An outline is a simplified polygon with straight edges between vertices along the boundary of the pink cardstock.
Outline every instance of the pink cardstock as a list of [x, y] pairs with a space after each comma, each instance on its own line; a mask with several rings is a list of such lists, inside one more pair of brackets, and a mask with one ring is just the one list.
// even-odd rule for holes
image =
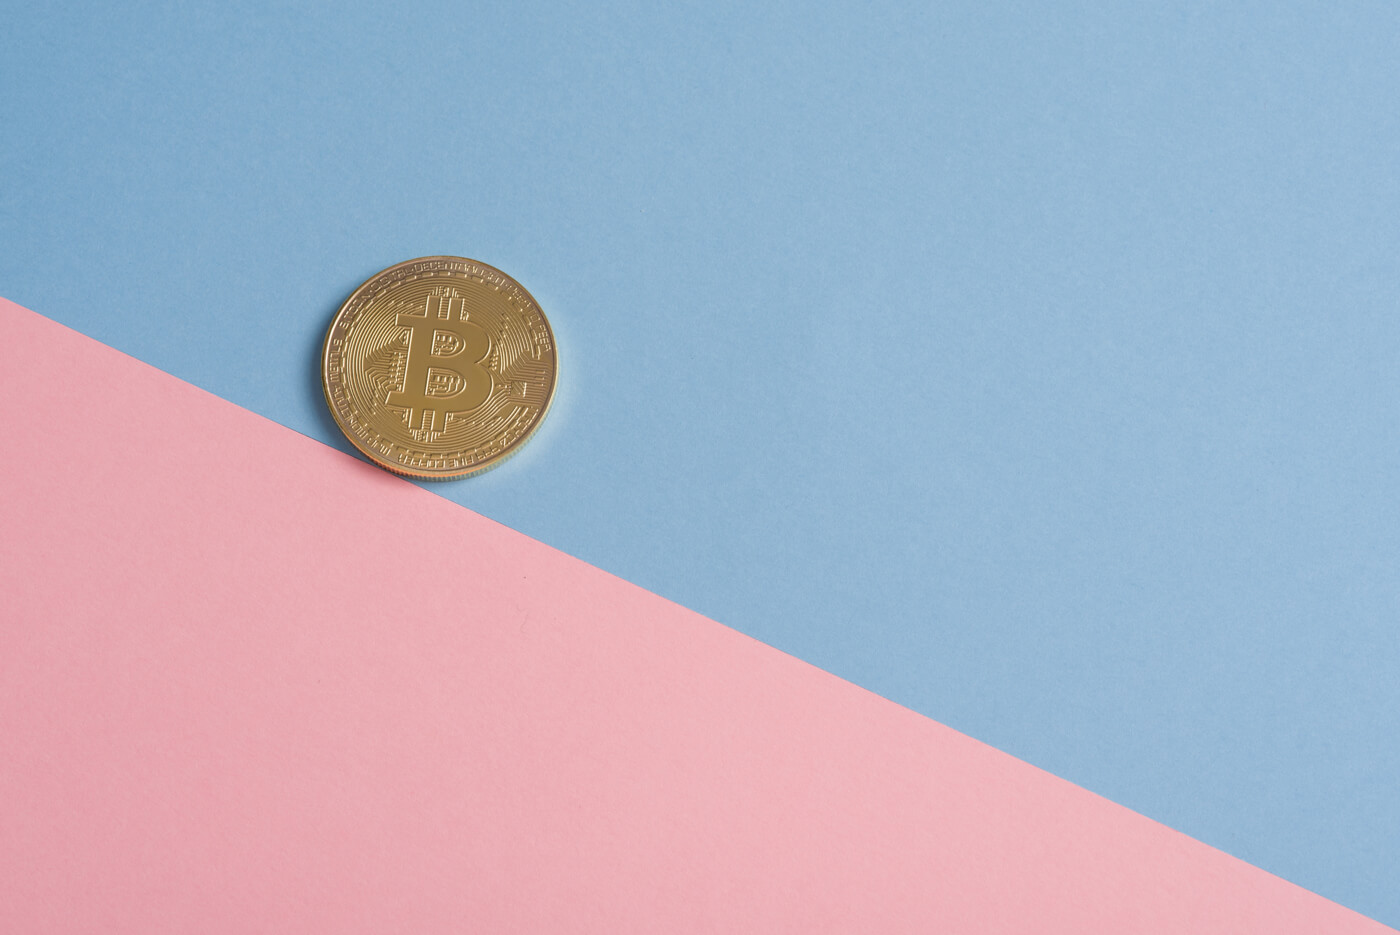
[[1348, 935], [1392, 930], [32, 313], [0, 299], [3, 464], [0, 476], [0, 933], [547, 933], [836, 932]]

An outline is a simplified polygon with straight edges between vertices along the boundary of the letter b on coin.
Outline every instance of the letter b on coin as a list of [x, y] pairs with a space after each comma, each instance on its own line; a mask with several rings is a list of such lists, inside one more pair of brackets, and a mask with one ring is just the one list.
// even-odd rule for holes
[[462, 319], [463, 303], [461, 298], [443, 295], [429, 295], [422, 314], [398, 314], [395, 324], [410, 331], [403, 389], [389, 392], [387, 405], [407, 409], [409, 426], [432, 434], [445, 429], [447, 413], [475, 409], [490, 397], [493, 383], [490, 373], [481, 365], [491, 351], [491, 341], [487, 332], [475, 323]]

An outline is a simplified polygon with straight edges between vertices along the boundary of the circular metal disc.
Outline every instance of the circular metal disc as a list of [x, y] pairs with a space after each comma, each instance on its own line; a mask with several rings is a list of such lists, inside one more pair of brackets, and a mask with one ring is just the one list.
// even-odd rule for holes
[[514, 279], [487, 264], [460, 257], [440, 256], [410, 260], [385, 269], [362, 284], [341, 307], [327, 332], [322, 355], [322, 382], [330, 411], [347, 438], [372, 461], [394, 472], [419, 478], [448, 479], [478, 473], [497, 465], [520, 448], [544, 419], [556, 387], [557, 359], [554, 335], [537, 301]]

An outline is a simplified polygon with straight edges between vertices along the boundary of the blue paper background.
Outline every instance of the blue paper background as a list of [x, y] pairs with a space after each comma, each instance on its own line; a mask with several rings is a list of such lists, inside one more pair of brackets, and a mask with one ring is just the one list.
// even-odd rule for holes
[[462, 253], [504, 268], [539, 298], [559, 332], [565, 376], [555, 412], [527, 451], [495, 473], [431, 489], [1387, 923], [1400, 924], [1400, 395], [1400, 7], [1390, 3], [704, 4], [339, 5], [11, 4], [0, 18], [0, 293], [284, 424], [349, 451], [323, 409], [314, 357], [333, 311], [362, 278], [420, 254]]

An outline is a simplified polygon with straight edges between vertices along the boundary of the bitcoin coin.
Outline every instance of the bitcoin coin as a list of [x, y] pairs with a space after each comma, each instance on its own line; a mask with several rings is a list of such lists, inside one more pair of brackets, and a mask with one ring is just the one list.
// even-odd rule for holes
[[523, 446], [545, 417], [555, 389], [557, 370], [556, 342], [545, 315], [531, 295], [511, 277], [489, 265], [461, 257], [437, 256], [410, 260], [385, 269], [358, 287], [340, 308], [327, 333], [322, 352], [322, 383], [332, 416], [353, 445], [374, 462], [396, 473], [428, 479], [448, 479], [479, 473], [498, 464]]

